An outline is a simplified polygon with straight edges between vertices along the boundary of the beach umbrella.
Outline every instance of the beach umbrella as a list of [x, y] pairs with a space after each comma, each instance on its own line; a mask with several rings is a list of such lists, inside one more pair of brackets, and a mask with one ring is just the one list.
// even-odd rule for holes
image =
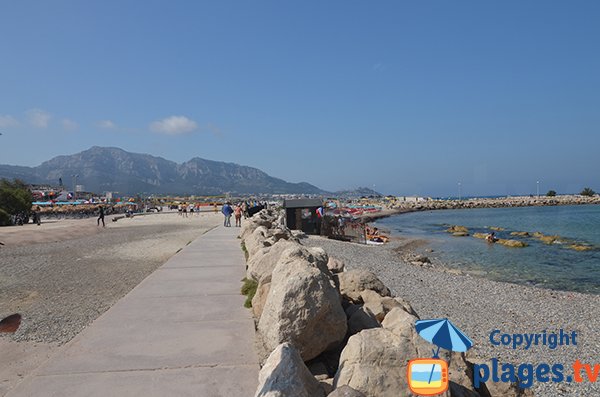
[[439, 348], [443, 348], [447, 350], [459, 352], [466, 352], [474, 343], [448, 319], [433, 319], [429, 320], [416, 320], [415, 327], [418, 334], [424, 339], [439, 347], [435, 356], [436, 358], [439, 352]]
[[[452, 351], [461, 352], [465, 352], [473, 346], [473, 342], [448, 319], [432, 319], [430, 320], [417, 320], [415, 326], [417, 333], [424, 339], [437, 346], [437, 351], [434, 351], [434, 358], [438, 358], [440, 347]], [[434, 364], [429, 379], [429, 383], [431, 381], [435, 366]]]

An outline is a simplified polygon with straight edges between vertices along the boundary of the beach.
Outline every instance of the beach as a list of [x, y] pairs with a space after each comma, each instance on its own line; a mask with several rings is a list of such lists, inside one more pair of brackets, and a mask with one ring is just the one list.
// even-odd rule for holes
[[44, 360], [57, 348], [70, 340], [179, 250], [196, 238], [222, 222], [222, 214], [204, 213], [184, 218], [174, 212], [136, 216], [111, 222], [112, 217], [106, 216], [106, 228], [98, 227], [94, 217], [74, 220], [48, 221], [40, 226], [30, 225], [0, 228], [0, 264], [0, 316], [18, 312], [24, 316], [21, 326], [15, 334], [0, 336], [0, 349], [4, 357], [12, 357], [0, 364], [0, 396], [13, 383]]
[[[487, 362], [496, 357], [500, 362], [517, 364], [558, 363], [565, 365], [565, 374], [572, 374], [571, 365], [577, 360], [586, 363], [596, 363], [600, 354], [600, 337], [597, 330], [600, 326], [600, 296], [588, 294], [558, 291], [494, 281], [450, 271], [442, 267], [421, 267], [403, 261], [401, 257], [403, 253], [426, 249], [426, 241], [396, 239], [384, 246], [372, 246], [342, 242], [312, 236], [302, 242], [306, 245], [323, 247], [330, 256], [344, 260], [348, 269], [364, 268], [373, 271], [394, 294], [409, 301], [421, 318], [449, 318], [476, 343], [466, 356], [471, 362]], [[557, 332], [561, 329], [567, 332], [577, 331], [577, 346], [560, 346], [554, 349], [542, 345], [533, 346], [528, 349], [491, 345], [490, 335], [495, 329], [507, 334]], [[537, 396], [566, 396], [599, 395], [600, 389], [592, 383], [546, 383], [534, 382], [534, 390]]]

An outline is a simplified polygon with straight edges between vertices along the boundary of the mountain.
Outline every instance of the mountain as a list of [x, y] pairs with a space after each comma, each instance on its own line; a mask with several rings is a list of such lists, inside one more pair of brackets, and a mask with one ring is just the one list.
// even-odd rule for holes
[[66, 186], [71, 187], [77, 174], [76, 183], [84, 185], [85, 190], [99, 193], [109, 191], [131, 194], [141, 193], [211, 195], [227, 192], [245, 194], [320, 194], [327, 193], [309, 183], [291, 183], [272, 177], [258, 169], [241, 165], [195, 158], [181, 164], [158, 157], [146, 154], [131, 153], [118, 148], [96, 146], [77, 154], [58, 156], [35, 167], [0, 165], [0, 177], [21, 179], [28, 183], [41, 184], [46, 183], [56, 185], [60, 177]]
[[382, 196], [382, 194], [372, 189], [365, 187], [359, 187], [353, 190], [344, 190], [335, 192], [334, 195], [338, 197], [343, 197], [352, 198], [361, 197], [378, 196]]

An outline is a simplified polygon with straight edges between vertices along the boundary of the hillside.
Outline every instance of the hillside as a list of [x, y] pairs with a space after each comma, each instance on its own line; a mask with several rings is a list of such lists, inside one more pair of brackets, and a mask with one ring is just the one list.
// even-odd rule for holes
[[28, 183], [45, 183], [57, 185], [60, 177], [66, 186], [71, 186], [73, 182], [73, 175], [78, 175], [77, 184], [84, 185], [85, 190], [99, 193], [107, 191], [119, 192], [123, 194], [151, 193], [160, 194], [185, 194], [204, 195], [228, 193], [253, 194], [318, 194], [326, 193], [317, 187], [307, 183], [291, 183], [271, 176], [256, 168], [230, 163], [208, 160], [197, 157], [181, 164], [148, 154], [131, 153], [115, 147], [94, 147], [72, 155], [61, 155], [47, 161], [36, 167], [29, 167], [6, 165], [0, 165], [0, 178], [19, 178]]

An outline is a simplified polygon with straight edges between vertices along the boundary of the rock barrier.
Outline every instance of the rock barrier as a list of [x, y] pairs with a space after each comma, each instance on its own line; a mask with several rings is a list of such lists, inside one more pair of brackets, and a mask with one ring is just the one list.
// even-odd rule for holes
[[[346, 270], [343, 262], [336, 258], [330, 258], [322, 248], [306, 248], [300, 241], [301, 233], [291, 231], [284, 226], [282, 214], [273, 210], [263, 210], [247, 221], [241, 232], [240, 238], [248, 253], [246, 277], [259, 283], [252, 301], [252, 311], [255, 318], [257, 346], [262, 365], [255, 397], [294, 396], [355, 396], [383, 397], [411, 396], [407, 383], [407, 364], [412, 358], [430, 357], [432, 345], [421, 338], [415, 330], [415, 322], [419, 317], [409, 303], [393, 295], [375, 274], [366, 270]], [[516, 387], [503, 388], [501, 392], [493, 393], [494, 387], [482, 385], [478, 390], [473, 385], [473, 366], [462, 354], [445, 352], [440, 356], [449, 362], [450, 387], [444, 396], [516, 396], [533, 395]]]

